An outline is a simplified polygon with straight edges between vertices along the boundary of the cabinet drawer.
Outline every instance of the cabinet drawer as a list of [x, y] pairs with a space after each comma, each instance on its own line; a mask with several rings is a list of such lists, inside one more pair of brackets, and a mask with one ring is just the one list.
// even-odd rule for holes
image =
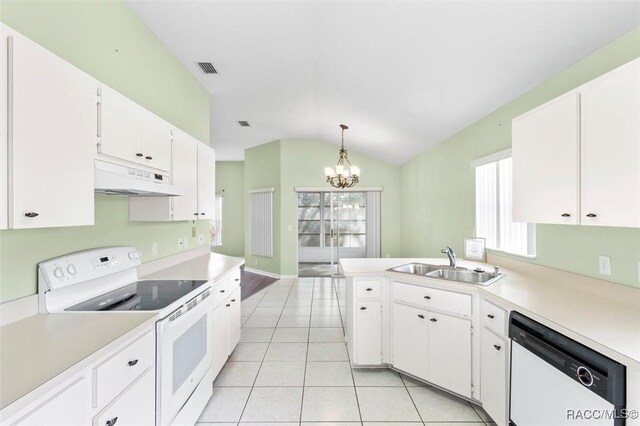
[[212, 291], [213, 305], [217, 306], [225, 300], [226, 300], [228, 296], [232, 293], [232, 287], [231, 282], [233, 281], [228, 278], [221, 281], [213, 287]]
[[356, 293], [358, 298], [363, 299], [379, 299], [381, 295], [381, 288], [382, 284], [380, 280], [373, 280], [375, 279], [367, 280], [360, 280], [360, 279], [356, 281]]
[[234, 291], [240, 286], [241, 282], [241, 273], [240, 269], [235, 269], [228, 279], [230, 284], [229, 292], [233, 292]]
[[471, 314], [471, 295], [452, 292], [415, 285], [408, 284], [397, 282], [393, 282], [393, 294], [394, 300], [424, 307], [446, 311], [453, 313], [470, 316]]
[[150, 368], [128, 389], [93, 419], [93, 426], [100, 426], [111, 425], [126, 426], [153, 425], [155, 422], [155, 384], [154, 369]]
[[502, 336], [506, 336], [506, 311], [485, 300], [482, 300], [481, 305], [481, 320], [483, 325]]
[[94, 372], [96, 392], [96, 398], [94, 401], [94, 406], [103, 407], [111, 401], [146, 370], [154, 365], [155, 349], [155, 341], [153, 332], [149, 332], [117, 353], [106, 361], [94, 368]]

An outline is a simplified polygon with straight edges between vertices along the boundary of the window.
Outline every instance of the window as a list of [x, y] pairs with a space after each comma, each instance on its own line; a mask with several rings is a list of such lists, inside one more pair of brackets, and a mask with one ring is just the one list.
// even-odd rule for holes
[[212, 246], [222, 246], [222, 214], [223, 196], [220, 194], [215, 196], [215, 219], [211, 221], [210, 225], [211, 243]]
[[475, 168], [476, 188], [476, 237], [485, 238], [487, 248], [524, 256], [535, 256], [535, 224], [519, 223], [512, 221], [512, 165], [511, 150], [509, 149], [474, 161], [472, 164]]
[[[298, 242], [300, 247], [309, 247], [326, 248], [331, 246], [331, 239], [332, 219], [334, 232], [339, 233], [339, 237], [333, 243], [342, 248], [358, 248], [365, 247], [366, 237], [366, 196], [364, 192], [327, 193], [311, 192], [298, 192]], [[333, 199], [333, 212], [332, 209], [332, 197]]]

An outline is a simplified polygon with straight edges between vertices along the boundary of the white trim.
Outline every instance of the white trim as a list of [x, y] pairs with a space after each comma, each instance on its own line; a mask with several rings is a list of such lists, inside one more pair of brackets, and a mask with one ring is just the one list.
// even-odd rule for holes
[[0, 304], [0, 327], [38, 314], [38, 294], [35, 294], [5, 302]]
[[256, 269], [248, 268], [245, 266], [244, 271], [248, 272], [269, 277], [271, 278], [280, 279], [295, 279], [299, 277], [296, 275], [282, 275]]
[[512, 148], [507, 149], [503, 150], [490, 154], [486, 156], [475, 159], [471, 161], [471, 167], [472, 169], [483, 165], [495, 162], [512, 156]]
[[324, 186], [322, 187], [294, 187], [294, 192], [373, 192], [378, 191], [383, 192], [383, 186], [365, 187], [355, 187], [342, 189]]
[[249, 190], [249, 194], [256, 193], [273, 192], [275, 191], [273, 187], [269, 187], [271, 188], [261, 188]]

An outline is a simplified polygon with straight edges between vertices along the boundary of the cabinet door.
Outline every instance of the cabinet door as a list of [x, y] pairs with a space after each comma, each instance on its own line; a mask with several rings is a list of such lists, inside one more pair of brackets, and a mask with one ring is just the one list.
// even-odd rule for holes
[[433, 383], [451, 391], [467, 397], [471, 397], [471, 324], [469, 320], [442, 314], [429, 313], [428, 380]]
[[506, 356], [507, 348], [507, 344], [505, 340], [484, 327], [481, 332], [480, 353], [481, 359], [480, 370], [481, 390], [480, 394], [482, 403], [484, 409], [498, 426], [506, 426], [507, 422], [507, 380], [506, 376], [507, 366], [507, 360]]
[[92, 225], [94, 221], [93, 161], [97, 136], [97, 82], [88, 75], [21, 35], [11, 32], [9, 38], [8, 78], [9, 98], [8, 112], [11, 119], [8, 130], [9, 160], [9, 228], [29, 228]]
[[513, 219], [517, 222], [561, 224], [579, 224], [579, 180], [580, 176], [579, 159], [579, 94], [570, 93], [551, 101], [513, 120], [512, 127], [513, 191]]
[[76, 426], [89, 424], [91, 419], [91, 379], [84, 377], [77, 379], [67, 387], [37, 406], [30, 412], [16, 421], [9, 424], [25, 426], [32, 425], [36, 426], [49, 425], [53, 426], [57, 425]]
[[172, 184], [180, 186], [184, 189], [184, 195], [177, 197], [171, 197], [172, 209], [172, 220], [178, 221], [185, 220], [193, 220], [198, 214], [198, 175], [197, 171], [198, 157], [198, 142], [186, 134], [178, 130], [174, 130], [174, 138], [172, 144], [173, 165], [172, 172]]
[[228, 334], [228, 355], [230, 355], [236, 347], [241, 337], [241, 291], [239, 286], [229, 297], [227, 304], [231, 306], [228, 307], [228, 325], [229, 329]]
[[167, 172], [171, 171], [171, 152], [172, 148], [171, 143], [171, 136], [172, 129], [171, 125], [152, 113], [139, 107], [142, 111], [141, 131], [142, 145], [142, 152], [144, 155], [144, 165]]
[[629, 227], [640, 227], [640, 60], [635, 60], [585, 85], [582, 90], [582, 210], [582, 224], [591, 225]]
[[215, 219], [215, 153], [213, 149], [199, 142], [198, 147], [198, 207], [200, 219]]
[[215, 378], [226, 362], [229, 354], [228, 348], [229, 332], [228, 307], [226, 301], [216, 306], [213, 312], [212, 341], [213, 364], [212, 369], [213, 375]]
[[155, 419], [155, 377], [153, 368], [149, 368], [132, 386], [118, 396], [116, 400], [93, 419], [93, 426], [113, 425], [124, 426], [154, 425]]
[[100, 90], [99, 121], [99, 131], [100, 141], [97, 152], [124, 160], [142, 164], [144, 155], [142, 151], [142, 108], [134, 102], [107, 86], [102, 86]]
[[357, 304], [356, 317], [356, 335], [355, 356], [354, 363], [360, 365], [380, 365], [382, 354], [382, 324], [381, 311], [382, 307], [381, 302], [362, 302]]
[[394, 367], [424, 380], [427, 380], [428, 372], [428, 356], [429, 342], [428, 313], [424, 310], [396, 303], [393, 304], [393, 319], [392, 358]]

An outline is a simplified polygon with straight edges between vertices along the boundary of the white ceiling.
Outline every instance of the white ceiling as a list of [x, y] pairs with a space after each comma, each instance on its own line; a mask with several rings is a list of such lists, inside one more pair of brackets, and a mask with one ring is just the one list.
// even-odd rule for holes
[[[242, 160], [246, 148], [282, 138], [309, 138], [339, 144], [339, 123], [351, 126], [345, 137], [347, 147], [393, 163], [402, 163], [424, 150], [438, 143], [609, 42], [640, 25], [640, 2], [600, 1], [412, 1], [244, 1], [128, 0], [128, 4], [211, 94], [211, 138], [219, 160]], [[205, 76], [193, 62], [212, 61], [220, 74]], [[248, 120], [252, 127], [239, 127], [237, 120]]]

